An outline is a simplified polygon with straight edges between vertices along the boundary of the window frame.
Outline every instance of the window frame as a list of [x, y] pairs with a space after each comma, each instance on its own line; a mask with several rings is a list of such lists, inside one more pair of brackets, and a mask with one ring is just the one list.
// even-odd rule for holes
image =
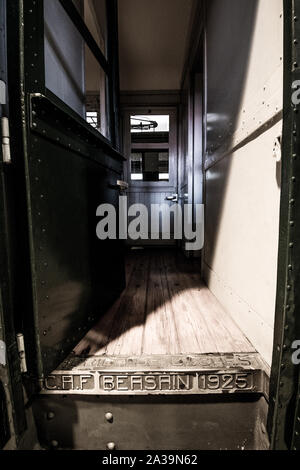
[[[177, 149], [177, 111], [176, 107], [159, 107], [151, 106], [149, 107], [129, 107], [123, 109], [124, 127], [124, 153], [127, 160], [126, 164], [124, 166], [124, 178], [128, 183], [131, 191], [136, 192], [143, 190], [154, 192], [161, 192], [162, 188], [165, 192], [174, 191], [174, 187], [177, 187], [177, 160], [178, 156]], [[163, 150], [169, 150], [169, 180], [152, 181], [132, 180], [131, 177], [131, 152], [143, 148], [143, 150], [154, 150], [155, 148]], [[150, 143], [144, 144], [131, 142], [130, 119], [131, 115], [169, 115], [169, 143], [157, 143], [159, 144]]]
[[61, 108], [65, 109], [67, 112], [81, 121], [82, 125], [86, 124], [95, 134], [99, 134], [99, 138], [103, 139], [113, 147], [119, 150], [119, 133], [118, 129], [119, 121], [119, 108], [118, 104], [119, 84], [118, 45], [117, 0], [106, 0], [107, 44], [107, 59], [103, 54], [95, 39], [89, 30], [83, 18], [73, 2], [69, 0], [59, 0], [59, 2], [66, 12], [77, 30], [82, 37], [84, 42], [89, 48], [107, 77], [107, 123], [110, 139], [107, 138], [87, 124], [85, 120], [63, 101], [46, 87], [45, 64], [45, 53], [44, 49], [45, 45], [44, 32], [44, 0], [35, 1], [33, 0], [26, 0], [26, 8], [23, 6], [24, 18], [24, 48], [25, 50], [23, 68], [24, 68], [24, 91], [32, 95], [41, 94], [57, 104]]

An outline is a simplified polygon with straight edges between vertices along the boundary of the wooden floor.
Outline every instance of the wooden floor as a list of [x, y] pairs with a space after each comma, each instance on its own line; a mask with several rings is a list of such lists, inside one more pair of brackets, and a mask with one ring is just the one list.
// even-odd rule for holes
[[247, 353], [256, 351], [202, 281], [199, 274], [199, 262], [188, 261], [174, 250], [150, 250], [132, 251], [127, 258], [126, 266], [127, 278], [127, 287], [121, 296], [93, 329], [92, 328], [74, 350], [75, 355], [106, 355], [113, 356], [165, 354]]

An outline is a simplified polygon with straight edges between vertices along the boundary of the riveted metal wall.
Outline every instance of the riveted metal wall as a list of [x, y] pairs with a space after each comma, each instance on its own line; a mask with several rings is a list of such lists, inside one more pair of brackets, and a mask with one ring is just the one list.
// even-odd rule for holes
[[89, 130], [74, 122], [65, 112], [61, 111], [46, 98], [32, 97], [30, 106], [31, 124], [28, 153], [28, 167], [30, 211], [32, 252], [32, 270], [34, 274], [34, 282], [36, 317], [36, 327], [38, 331], [43, 365], [43, 371], [50, 371], [58, 364], [117, 296], [124, 285], [122, 278], [122, 254], [119, 241], [101, 241], [96, 239], [96, 209], [102, 203], [112, 203], [116, 208], [118, 201], [118, 192], [115, 188], [117, 180], [121, 179], [122, 160], [109, 156], [100, 146], [97, 137], [89, 134]]
[[79, 396], [63, 396], [39, 397], [34, 404], [36, 411], [38, 432], [41, 445], [47, 449], [104, 450], [111, 448], [118, 450], [187, 450], [191, 449], [208, 450], [266, 450], [268, 446], [267, 432], [264, 425], [267, 409], [267, 403], [264, 397], [255, 396], [234, 398], [230, 396], [217, 397], [213, 395], [205, 397], [187, 396], [162, 397], [157, 396], [137, 397], [89, 397]]
[[284, 111], [282, 185], [278, 279], [273, 361], [270, 389], [270, 409], [268, 426], [271, 437], [271, 448], [276, 449], [300, 449], [300, 443], [299, 376], [300, 366], [292, 362], [293, 342], [300, 339], [300, 292], [299, 288], [300, 278], [300, 183], [300, 108], [298, 104], [292, 102], [293, 82], [300, 79], [300, 0], [284, 0], [284, 26], [285, 30], [284, 63]]

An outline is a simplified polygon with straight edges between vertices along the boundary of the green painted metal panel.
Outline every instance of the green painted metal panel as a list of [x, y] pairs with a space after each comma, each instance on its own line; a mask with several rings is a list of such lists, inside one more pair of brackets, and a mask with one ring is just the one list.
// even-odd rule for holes
[[19, 240], [23, 240], [23, 246], [18, 246], [19, 266], [19, 300], [17, 322], [24, 333], [29, 374], [25, 376], [29, 391], [33, 391], [36, 380], [56, 367], [98, 317], [119, 294], [124, 286], [124, 265], [122, 257], [122, 246], [118, 241], [100, 242], [96, 237], [96, 207], [103, 202], [111, 202], [116, 206], [119, 194], [115, 183], [121, 176], [123, 158], [112, 145], [70, 108], [46, 89], [45, 76], [43, 1], [20, 1], [11, 3], [9, 10], [9, 41], [15, 52], [15, 58], [9, 57], [10, 86], [12, 93], [11, 107], [14, 111], [14, 118], [11, 122], [11, 132], [13, 161], [17, 169], [17, 199]]
[[96, 236], [96, 208], [103, 203], [110, 203], [117, 207], [119, 192], [114, 188], [122, 172], [122, 158], [116, 153], [109, 154], [103, 148], [102, 141], [81, 124], [74, 122], [68, 113], [51, 104], [49, 99], [41, 97], [32, 97], [28, 109], [31, 126], [28, 135], [28, 151], [25, 155], [29, 228], [31, 244], [32, 285], [34, 301], [35, 334], [40, 356], [39, 374], [47, 373], [54, 369], [91, 326], [116, 298], [124, 287], [124, 270], [122, 252], [122, 247], [119, 241], [99, 241]]
[[[239, 398], [210, 396], [205, 398], [192, 396], [154, 397], [107, 397], [61, 396], [59, 397], [39, 397], [34, 404], [36, 414], [39, 437], [42, 446], [48, 449], [107, 450], [107, 444], [112, 442], [117, 450], [229, 450], [268, 450], [268, 441], [265, 425], [267, 403], [263, 397]], [[112, 419], [107, 419], [107, 413], [112, 415]]]
[[299, 184], [300, 168], [300, 156], [299, 152], [300, 138], [300, 107], [292, 102], [292, 95], [295, 81], [300, 79], [300, 0], [284, 0], [284, 22], [285, 26], [284, 51], [284, 121], [283, 130], [281, 216], [278, 267], [278, 280], [273, 360], [270, 388], [270, 408], [268, 426], [271, 438], [271, 445], [273, 449], [300, 449], [299, 437], [300, 429], [299, 398], [299, 380], [300, 366], [292, 363], [293, 342], [300, 339], [300, 222], [299, 218], [300, 210], [300, 188]]

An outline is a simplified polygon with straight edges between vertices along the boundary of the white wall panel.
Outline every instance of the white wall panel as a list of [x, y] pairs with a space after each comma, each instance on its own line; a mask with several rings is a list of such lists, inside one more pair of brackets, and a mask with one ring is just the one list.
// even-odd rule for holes
[[204, 259], [204, 274], [209, 287], [242, 329], [251, 342], [270, 364], [272, 353], [273, 331], [276, 290], [280, 192], [280, 167], [273, 155], [274, 140], [282, 133], [282, 121], [280, 117], [283, 98], [283, 33], [282, 0], [213, 0], [208, 12], [207, 37], [207, 73], [208, 139], [206, 161], [206, 235]]

